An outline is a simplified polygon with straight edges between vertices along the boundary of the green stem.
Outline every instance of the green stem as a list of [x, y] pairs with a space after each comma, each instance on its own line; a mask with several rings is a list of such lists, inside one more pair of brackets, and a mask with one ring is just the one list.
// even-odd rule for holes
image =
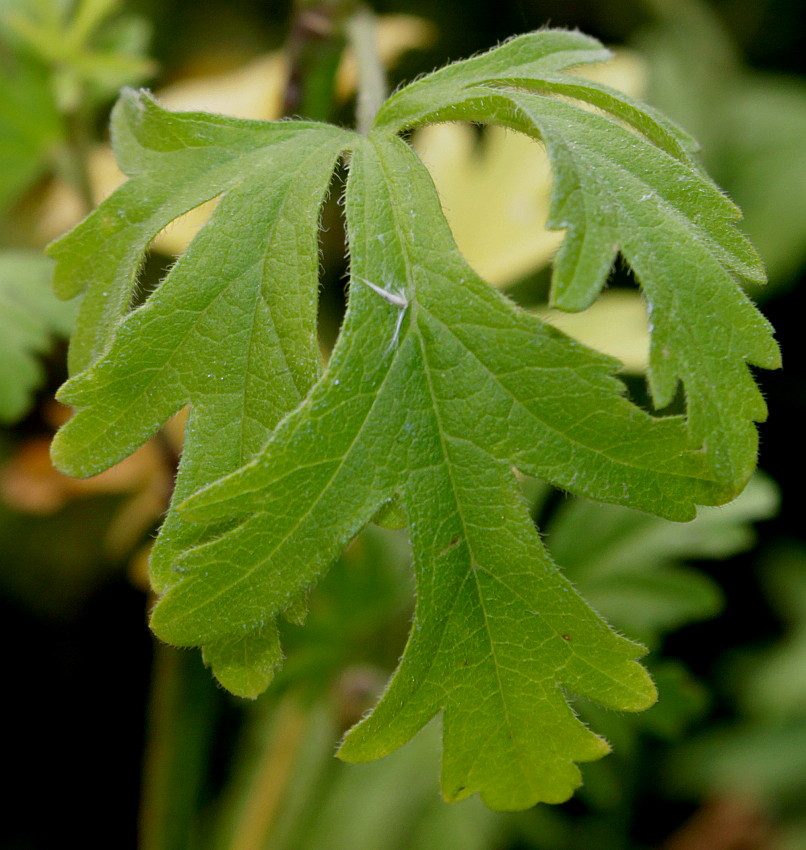
[[257, 764], [248, 791], [243, 797], [243, 805], [233, 826], [229, 850], [263, 850], [279, 812], [282, 801], [293, 772], [299, 749], [309, 723], [309, 711], [303, 708], [296, 694], [290, 693], [284, 696], [277, 707], [268, 743]]
[[164, 645], [156, 645], [155, 653], [140, 815], [140, 850], [190, 850], [194, 845], [194, 834], [198, 828], [200, 793], [206, 777], [208, 758], [216, 712], [217, 694], [208, 672], [203, 666], [197, 653], [183, 652]]
[[347, 22], [348, 40], [355, 57], [358, 74], [358, 94], [356, 110], [356, 122], [358, 131], [364, 135], [369, 132], [377, 112], [386, 97], [387, 90], [385, 74], [378, 50], [377, 41], [377, 28], [375, 15], [368, 7], [361, 7]]
[[66, 137], [63, 144], [57, 154], [56, 166], [67, 183], [72, 186], [81, 201], [83, 214], [88, 214], [94, 209], [95, 205], [88, 165], [90, 150], [90, 136], [87, 130], [87, 118], [79, 111], [64, 114]]
[[325, 121], [329, 119], [333, 103], [336, 74], [341, 56], [346, 45], [344, 26], [345, 22], [355, 9], [356, 0], [296, 0], [286, 49], [289, 57], [289, 73], [284, 100], [283, 111], [286, 116], [299, 116], [314, 120]]

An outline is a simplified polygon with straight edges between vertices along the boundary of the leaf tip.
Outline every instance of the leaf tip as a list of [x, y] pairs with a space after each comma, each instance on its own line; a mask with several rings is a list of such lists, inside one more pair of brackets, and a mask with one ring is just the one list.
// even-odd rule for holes
[[64, 425], [56, 434], [51, 442], [50, 449], [50, 456], [54, 467], [63, 474], [73, 478], [83, 479], [91, 477], [101, 472], [103, 468], [96, 468], [83, 462], [84, 452], [78, 452], [72, 443], [70, 429]]
[[651, 708], [658, 701], [658, 692], [655, 683], [646, 668], [637, 661], [628, 661], [629, 677], [631, 686], [629, 690], [620, 694], [619, 710], [630, 712], [640, 712]]
[[211, 669], [216, 679], [226, 690], [241, 698], [253, 700], [260, 696], [270, 685], [283, 659], [276, 623], [272, 618], [268, 623], [248, 630], [244, 633], [225, 637], [203, 646], [203, 660]]
[[254, 701], [269, 687], [274, 675], [273, 669], [267, 676], [256, 675], [247, 671], [234, 671], [227, 669], [223, 669], [215, 665], [210, 665], [214, 678], [225, 690], [237, 697]]

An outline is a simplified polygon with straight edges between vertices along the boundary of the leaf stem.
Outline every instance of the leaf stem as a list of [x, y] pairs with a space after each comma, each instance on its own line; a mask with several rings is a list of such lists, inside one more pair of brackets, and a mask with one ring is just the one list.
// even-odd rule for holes
[[370, 130], [376, 114], [386, 97], [387, 89], [385, 74], [378, 50], [376, 16], [368, 7], [361, 7], [351, 16], [346, 25], [348, 41], [354, 53], [358, 75], [358, 93], [356, 111], [356, 126], [361, 134], [366, 135]]
[[270, 740], [256, 768], [251, 787], [233, 830], [233, 836], [229, 845], [230, 850], [262, 850], [265, 846], [291, 776], [308, 725], [309, 713], [302, 707], [297, 695], [292, 692], [284, 696], [276, 710]]
[[87, 215], [94, 209], [95, 203], [89, 171], [88, 163], [90, 151], [90, 135], [87, 128], [88, 120], [81, 110], [65, 113], [64, 118], [66, 137], [56, 163], [64, 178], [75, 190], [81, 202], [83, 215]]
[[193, 845], [193, 834], [198, 825], [199, 799], [206, 772], [215, 719], [218, 696], [207, 671], [195, 653], [181, 652], [165, 645], [156, 645], [143, 780], [140, 819], [140, 850], [186, 850]]
[[356, 7], [356, 0], [296, 0], [286, 48], [289, 59], [289, 73], [283, 104], [283, 113], [287, 116], [300, 116], [308, 119], [324, 121], [329, 120], [333, 102], [336, 76], [340, 59], [346, 45], [345, 23]]

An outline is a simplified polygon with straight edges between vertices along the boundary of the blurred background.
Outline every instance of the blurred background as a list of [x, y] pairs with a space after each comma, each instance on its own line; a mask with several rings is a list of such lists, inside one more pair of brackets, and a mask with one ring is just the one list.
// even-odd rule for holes
[[[737, 501], [682, 526], [560, 494], [524, 478], [523, 489], [554, 557], [587, 599], [622, 632], [646, 643], [661, 702], [640, 716], [616, 715], [578, 701], [575, 708], [613, 743], [613, 755], [583, 767], [585, 786], [565, 805], [506, 815], [489, 812], [475, 798], [448, 807], [438, 795], [439, 728], [435, 723], [396, 754], [372, 765], [344, 766], [332, 757], [336, 740], [372, 703], [400, 655], [411, 614], [413, 587], [405, 533], [371, 527], [354, 542], [313, 595], [307, 625], [285, 627], [286, 665], [268, 694], [248, 705], [217, 688], [196, 654], [155, 645], [146, 626], [148, 548], [167, 504], [182, 439], [181, 416], [119, 467], [88, 481], [67, 480], [50, 466], [47, 443], [68, 414], [52, 397], [66, 375], [65, 352], [74, 308], [49, 294], [51, 266], [42, 250], [121, 183], [105, 133], [108, 115], [120, 85], [148, 85], [170, 109], [202, 109], [264, 119], [290, 114], [352, 123], [355, 75], [339, 44], [307, 34], [300, 15], [331, 4], [202, 0], [0, 0], [0, 626], [5, 654], [7, 792], [0, 827], [0, 848], [41, 850], [73, 839], [85, 847], [157, 850], [410, 850], [588, 850], [804, 850], [806, 846], [806, 550], [801, 493], [803, 467], [800, 431], [806, 397], [800, 346], [806, 259], [806, 6], [790, 0], [378, 0], [379, 38], [392, 86], [444, 63], [490, 47], [503, 38], [547, 25], [582, 29], [615, 49], [614, 61], [585, 72], [661, 107], [701, 141], [704, 166], [745, 211], [744, 226], [768, 264], [769, 286], [751, 292], [779, 332], [786, 369], [758, 375], [772, 413], [761, 431], [760, 474]], [[542, 230], [551, 178], [540, 147], [509, 133], [443, 125], [416, 133], [410, 140], [431, 170], [458, 243], [476, 269], [524, 306], [625, 363], [623, 376], [634, 399], [645, 402], [646, 319], [630, 270], [618, 269], [604, 297], [585, 314], [561, 317], [546, 309], [547, 268], [558, 237]], [[344, 237], [335, 191], [323, 214], [320, 330], [324, 357], [333, 344], [343, 309]], [[175, 223], [155, 240], [140, 282], [145, 296], [210, 214], [203, 208]], [[297, 80], [329, 67], [325, 96]]]

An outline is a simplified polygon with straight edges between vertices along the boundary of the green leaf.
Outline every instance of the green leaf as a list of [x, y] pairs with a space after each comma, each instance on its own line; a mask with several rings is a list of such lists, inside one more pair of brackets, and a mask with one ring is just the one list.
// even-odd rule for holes
[[[543, 547], [519, 490], [513, 467], [575, 493], [678, 520], [693, 519], [696, 504], [719, 504], [733, 494], [755, 461], [752, 420], [764, 414], [745, 361], [777, 362], [767, 326], [741, 294], [731, 272], [759, 276], [755, 255], [733, 226], [737, 211], [692, 164], [688, 137], [630, 99], [562, 72], [569, 64], [604, 58], [599, 44], [578, 34], [547, 31], [510, 41], [495, 51], [429, 76], [391, 97], [368, 137], [309, 122], [265, 123], [163, 111], [144, 94], [126, 93], [115, 111], [114, 148], [130, 180], [72, 233], [55, 245], [58, 289], [66, 297], [85, 290], [70, 379], [60, 396], [79, 409], [54, 442], [54, 459], [68, 472], [88, 476], [120, 460], [186, 404], [191, 412], [174, 501], [156, 546], [151, 575], [161, 597], [151, 622], [158, 636], [177, 645], [200, 645], [218, 677], [235, 692], [252, 697], [267, 684], [279, 660], [276, 615], [298, 620], [305, 594], [355, 534], [372, 519], [408, 521], [417, 581], [416, 617], [403, 659], [377, 709], [347, 736], [340, 753], [347, 760], [368, 760], [393, 751], [442, 711], [444, 734], [442, 792], [453, 801], [479, 791], [490, 806], [508, 810], [567, 799], [580, 780], [575, 762], [599, 758], [609, 745], [580, 722], [567, 702], [571, 692], [623, 711], [650, 706], [655, 690], [637, 659], [644, 649], [613, 632], [560, 574]], [[613, 373], [619, 366], [524, 312], [477, 277], [458, 254], [426, 169], [396, 133], [414, 124], [451, 117], [501, 122], [543, 139], [557, 169], [552, 225], [569, 229], [556, 265], [555, 302], [578, 309], [595, 298], [619, 246], [642, 278], [654, 321], [652, 383], [659, 403], [668, 401], [679, 377], [686, 383], [690, 417], [655, 418], [629, 402]], [[337, 157], [350, 152], [347, 210], [351, 268], [348, 312], [330, 364], [321, 378], [315, 337], [318, 215]], [[152, 237], [182, 212], [221, 195], [213, 217], [144, 305], [128, 312], [138, 267]], [[686, 278], [699, 262], [705, 265], [693, 287]], [[580, 100], [606, 111], [607, 116], [579, 107]]]
[[[5, 213], [14, 202], [46, 169], [48, 160], [63, 138], [63, 128], [45, 73], [27, 58], [16, 56], [7, 58], [0, 55], [0, 213]], [[0, 40], [0, 49], [6, 46]]]
[[276, 622], [272, 621], [261, 628], [250, 630], [246, 640], [243, 635], [237, 633], [212, 643], [204, 648], [203, 657], [204, 662], [215, 670], [216, 677], [221, 684], [233, 693], [250, 698], [254, 698], [264, 691], [273, 678], [276, 670], [282, 663], [282, 655]]
[[[716, 476], [740, 490], [756, 466], [757, 437], [753, 422], [766, 418], [765, 403], [747, 368], [747, 362], [773, 369], [781, 363], [770, 327], [739, 287], [735, 275], [761, 283], [765, 274], [755, 250], [733, 225], [741, 214], [690, 158], [688, 136], [620, 93], [557, 72], [569, 64], [606, 59], [585, 36], [555, 32], [555, 51], [541, 58], [534, 42], [543, 34], [524, 35], [485, 55], [450, 66], [400, 91], [379, 111], [378, 124], [399, 130], [427, 121], [461, 119], [504, 124], [541, 140], [547, 148], [555, 177], [548, 227], [567, 231], [553, 267], [552, 306], [573, 311], [587, 308], [600, 291], [619, 252], [633, 269], [647, 299], [651, 325], [649, 383], [656, 406], [664, 407], [673, 400], [678, 380], [685, 386], [690, 426], [711, 458]], [[559, 93], [607, 111], [601, 115], [553, 96]]]
[[[649, 64], [651, 100], [695, 134], [702, 143], [704, 162], [744, 211], [744, 227], [762, 257], [774, 290], [795, 282], [806, 258], [806, 85], [794, 76], [760, 72], [746, 65], [726, 21], [707, 4], [699, 2], [679, 2], [672, 5], [655, 4], [650, 30], [641, 34], [638, 49]], [[769, 297], [771, 289], [752, 286], [748, 289], [754, 297]]]
[[[263, 197], [249, 196], [254, 179], [282, 172], [286, 162], [298, 166], [319, 145], [333, 144], [344, 136], [335, 128], [303, 122], [255, 122], [197, 113], [171, 114], [160, 108], [147, 93], [126, 90], [116, 106], [112, 118], [112, 143], [120, 167], [131, 179], [76, 228], [49, 248], [49, 253], [57, 262], [54, 287], [61, 298], [71, 298], [84, 291], [76, 332], [71, 341], [70, 364], [72, 373], [86, 369], [106, 348], [121, 318], [128, 312], [140, 265], [153, 236], [182, 214], [226, 192], [231, 197], [210, 230], [222, 241], [209, 249], [222, 253], [221, 244], [245, 234], [254, 245], [274, 222], [270, 214], [288, 193], [304, 194], [304, 186], [276, 192], [270, 180], [264, 190], [271, 198], [271, 207], [253, 224], [251, 216], [262, 208]], [[329, 159], [323, 155], [321, 166], [326, 187], [336, 153]], [[316, 235], [318, 203], [306, 222], [308, 231]], [[218, 237], [218, 222], [232, 217], [229, 233], [225, 227]], [[296, 248], [312, 264], [302, 246], [289, 245], [289, 255]], [[292, 227], [290, 209], [281, 227]], [[267, 263], [282, 263], [267, 251]], [[103, 465], [106, 457], [98, 456], [94, 463]], [[292, 334], [289, 345], [292, 351], [297, 343]], [[285, 299], [292, 294], [280, 291]], [[205, 254], [199, 262], [206, 264]]]
[[42, 371], [37, 356], [46, 352], [50, 346], [54, 335], [68, 337], [72, 323], [74, 308], [57, 300], [49, 289], [53, 266], [46, 257], [34, 252], [10, 251], [0, 254], [0, 421], [13, 422], [25, 414], [30, 404], [32, 395], [42, 379]]
[[142, 55], [148, 39], [148, 29], [143, 21], [137, 17], [117, 14], [122, 3], [117, 0], [81, 0], [68, 4], [41, 3], [34, 0], [15, 0], [0, 12], [0, 27], [28, 53], [49, 70], [61, 106], [70, 111], [114, 94], [123, 86], [138, 83], [153, 72], [154, 64]]
[[[87, 287], [74, 341], [80, 363], [103, 344], [101, 336], [111, 336], [108, 325], [98, 317], [125, 310], [147, 243], [166, 223], [194, 205], [226, 191], [211, 220], [148, 302], [119, 323], [108, 355], [64, 386], [59, 398], [85, 409], [58, 434], [51, 449], [56, 464], [73, 475], [89, 476], [121, 460], [183, 406], [192, 405], [174, 499], [180, 500], [196, 489], [245, 463], [263, 444], [273, 427], [302, 397], [320, 372], [320, 357], [316, 337], [317, 242], [318, 212], [343, 140], [342, 132], [324, 125], [250, 122], [196, 115], [169, 115], [146, 97], [131, 92], [122, 99], [115, 118], [117, 153], [132, 179], [75, 230], [50, 249], [61, 263], [56, 286]], [[221, 647], [206, 649], [207, 656], [218, 660], [222, 678], [237, 691], [254, 695], [264, 688], [279, 659], [276, 634], [270, 628], [249, 638], [256, 646], [237, 648], [230, 636]], [[159, 590], [177, 553], [199, 539], [206, 530], [170, 512], [152, 556], [152, 582]], [[252, 682], [258, 669], [263, 685], [234, 685], [235, 681]], [[239, 657], [242, 670], [236, 673], [232, 666]], [[100, 239], [107, 250], [94, 250]]]
[[757, 437], [753, 422], [766, 418], [766, 405], [746, 365], [750, 362], [773, 369], [780, 362], [770, 327], [739, 287], [732, 271], [757, 280], [764, 274], [748, 242], [731, 225], [738, 216], [736, 208], [689, 163], [674, 159], [608, 118], [586, 114], [567, 103], [535, 95], [521, 94], [507, 97], [544, 140], [554, 163], [556, 178], [549, 227], [568, 227], [568, 233], [554, 264], [553, 304], [564, 309], [582, 309], [599, 293], [618, 249], [637, 275], [649, 306], [651, 340], [648, 379], [655, 403], [659, 408], [672, 402], [678, 379], [685, 386], [689, 424], [695, 437], [703, 442], [718, 478], [742, 488], [756, 465]]
[[[300, 408], [283, 421], [257, 462], [187, 503], [188, 514], [206, 520], [248, 511], [244, 524], [182, 557], [175, 568], [182, 579], [166, 593], [154, 613], [153, 626], [162, 638], [181, 645], [221, 641], [285, 608], [290, 595], [314, 581], [346, 543], [393, 493], [399, 493], [409, 523], [418, 581], [418, 606], [409, 646], [389, 689], [374, 713], [351, 733], [340, 752], [350, 760], [372, 759], [393, 750], [444, 708], [443, 789], [450, 800], [479, 791], [493, 808], [522, 808], [540, 800], [565, 800], [580, 779], [571, 761], [596, 758], [607, 746], [574, 718], [556, 683], [617, 708], [638, 709], [651, 703], [654, 690], [634, 660], [641, 648], [617, 636], [584, 604], [547, 558], [519, 494], [511, 464], [569, 488], [682, 518], [691, 517], [691, 498], [712, 498], [712, 484], [698, 479], [699, 461], [686, 453], [687, 436], [681, 420], [654, 420], [627, 402], [608, 373], [615, 366], [518, 309], [476, 277], [457, 254], [428, 175], [408, 147], [398, 140], [377, 138], [354, 149], [347, 195], [353, 280], [346, 323], [329, 370]], [[401, 281], [408, 304], [397, 340], [399, 309], [361, 281]]]
[[405, 87], [391, 96], [378, 112], [375, 127], [394, 133], [426, 123], [464, 117], [463, 112], [477, 105], [483, 110], [485, 105], [476, 103], [481, 98], [487, 98], [487, 115], [480, 119], [487, 123], [496, 116], [495, 103], [486, 86], [491, 84], [512, 86], [570, 97], [605, 110], [633, 126], [674, 157], [684, 158], [698, 146], [690, 136], [646, 104], [640, 103], [622, 92], [566, 72], [572, 67], [609, 60], [611, 54], [598, 41], [581, 33], [558, 30], [545, 30], [519, 36], [482, 55], [447, 66]]
[[738, 80], [735, 95], [726, 100], [727, 120], [734, 131], [721, 153], [724, 159], [732, 193], [745, 211], [746, 227], [764, 259], [771, 278], [776, 282], [795, 281], [806, 260], [806, 86], [802, 81], [776, 76], [749, 75]]

